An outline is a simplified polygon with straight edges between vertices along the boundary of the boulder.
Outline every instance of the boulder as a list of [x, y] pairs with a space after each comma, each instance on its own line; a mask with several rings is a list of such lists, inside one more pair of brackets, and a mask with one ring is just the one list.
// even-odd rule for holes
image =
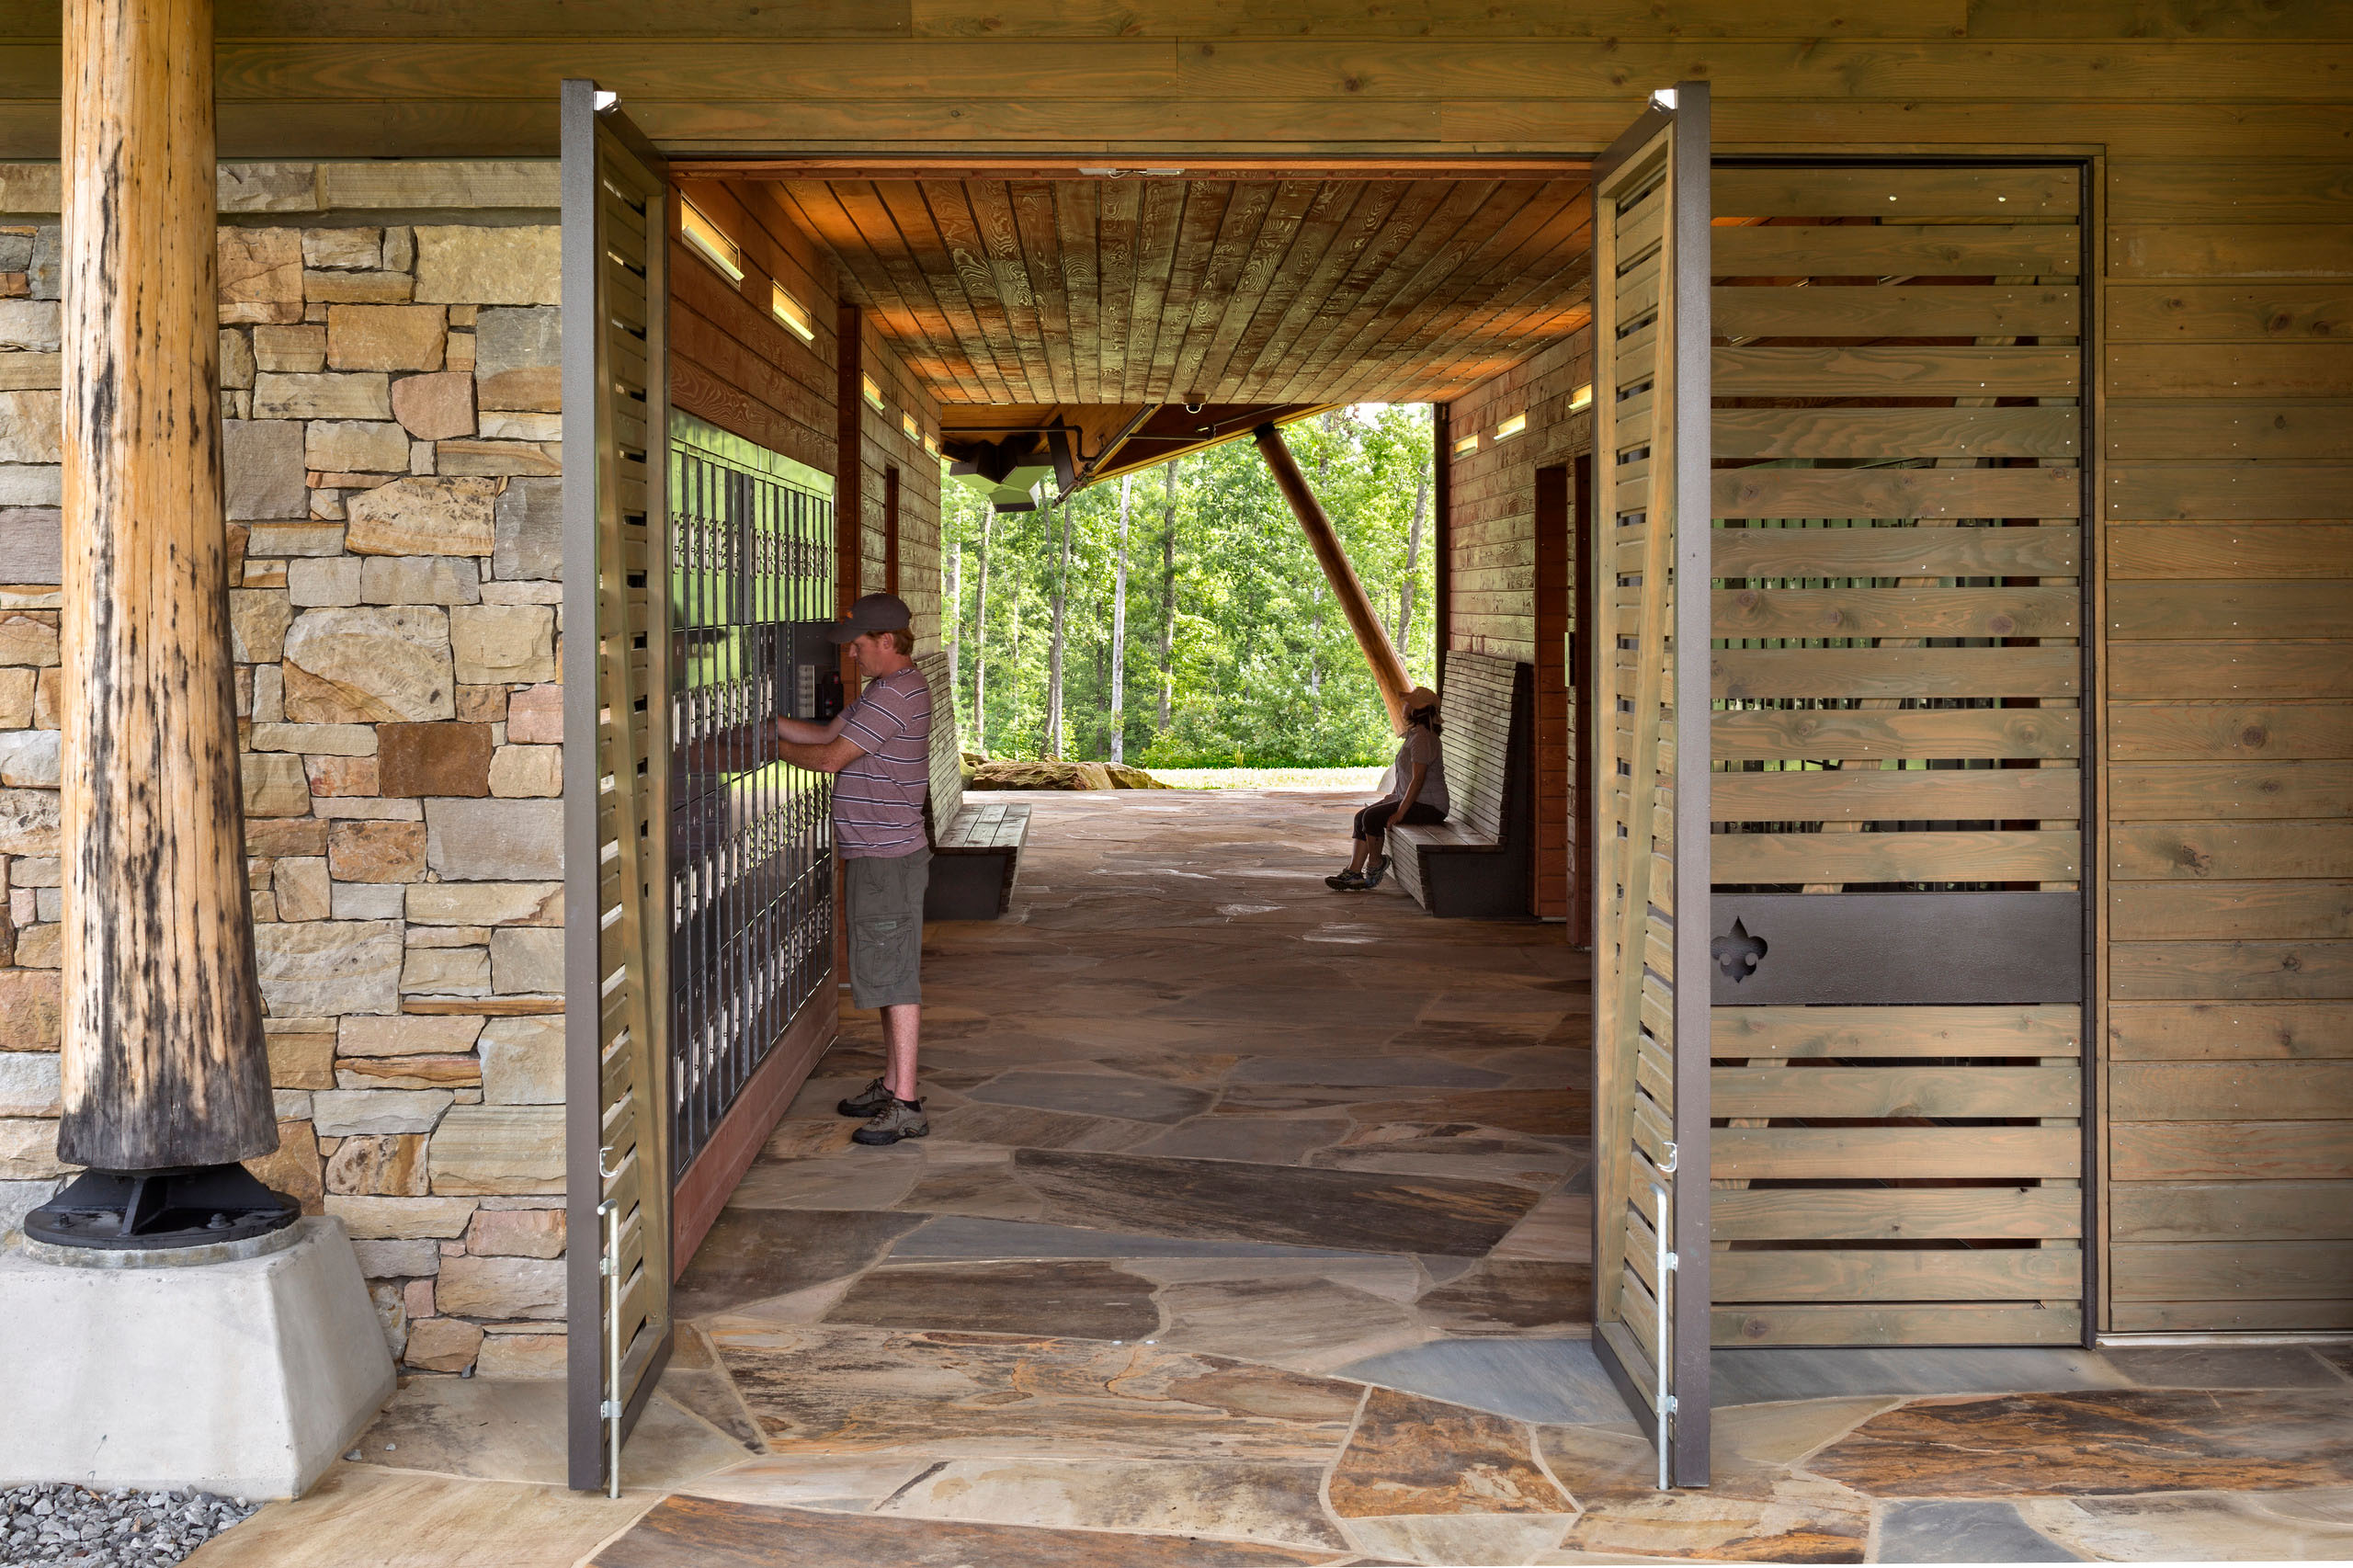
[[1142, 769], [1097, 762], [1074, 762], [1051, 759], [984, 759], [967, 754], [966, 789], [980, 790], [1097, 790], [1118, 789], [1167, 788]]

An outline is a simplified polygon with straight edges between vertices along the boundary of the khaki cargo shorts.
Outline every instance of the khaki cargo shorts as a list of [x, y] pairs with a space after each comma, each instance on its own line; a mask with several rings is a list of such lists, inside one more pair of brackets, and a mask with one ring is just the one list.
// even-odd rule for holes
[[890, 858], [858, 857], [845, 859], [850, 981], [855, 1006], [861, 1009], [920, 1003], [919, 975], [924, 904], [932, 851], [921, 846], [906, 855]]

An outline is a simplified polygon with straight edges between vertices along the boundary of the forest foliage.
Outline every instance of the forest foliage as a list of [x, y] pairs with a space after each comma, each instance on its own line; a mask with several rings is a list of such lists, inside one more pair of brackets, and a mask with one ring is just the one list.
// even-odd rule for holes
[[[1139, 473], [1128, 486], [1121, 704], [1114, 713], [1114, 628], [1119, 613], [1120, 481], [1110, 481], [1035, 512], [993, 515], [983, 496], [955, 480], [943, 480], [943, 639], [955, 661], [958, 718], [965, 746], [995, 756], [1113, 760], [1115, 729], [1125, 762], [1150, 767], [1340, 767], [1385, 762], [1395, 746], [1374, 684], [1321, 569], [1253, 444], [1245, 437]], [[1415, 679], [1435, 686], [1431, 414], [1426, 403], [1345, 408], [1285, 426], [1284, 436], [1333, 521], [1346, 551]], [[1054, 598], [1064, 587], [1061, 723], [1051, 726]]]

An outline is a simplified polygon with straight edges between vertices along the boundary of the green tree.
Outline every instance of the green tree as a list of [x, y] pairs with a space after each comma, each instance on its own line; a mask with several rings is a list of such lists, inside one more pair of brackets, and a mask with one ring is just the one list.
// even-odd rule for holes
[[[1051, 509], [991, 517], [979, 495], [951, 480], [944, 488], [943, 546], [973, 556], [950, 604], [960, 624], [959, 712], [967, 744], [999, 756], [1036, 756], [1048, 741], [1049, 703], [1059, 686], [1059, 734], [1070, 756], [1108, 758], [1115, 714], [1123, 753], [1147, 766], [1351, 766], [1383, 760], [1393, 746], [1377, 689], [1307, 543], [1251, 444], [1238, 439], [1199, 453], [1144, 480], [1150, 488], [1131, 500], [1129, 540], [1141, 520], [1148, 551], [1159, 532], [1163, 571], [1128, 579], [1122, 614], [1120, 485], [1093, 486]], [[1427, 405], [1367, 405], [1290, 425], [1284, 434], [1313, 483], [1349, 557], [1415, 678], [1435, 683], [1429, 413]], [[1130, 704], [1112, 689], [1116, 671], [1131, 687], [1133, 670], [1169, 671], [1160, 702]], [[985, 667], [987, 704], [975, 725], [972, 688]], [[1061, 599], [1062, 648], [1036, 629], [1052, 623]]]

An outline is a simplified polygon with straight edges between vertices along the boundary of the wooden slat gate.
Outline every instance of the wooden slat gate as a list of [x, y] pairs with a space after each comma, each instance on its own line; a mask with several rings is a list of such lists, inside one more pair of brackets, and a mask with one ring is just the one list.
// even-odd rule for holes
[[1654, 104], [1595, 168], [1595, 526], [1602, 603], [1589, 653], [1601, 722], [1591, 790], [1596, 844], [1595, 994], [1596, 1353], [1659, 1446], [1659, 1485], [1704, 1486], [1709, 1476], [1709, 1010], [1682, 1001], [1691, 978], [1707, 972], [1708, 704], [1704, 660], [1677, 660], [1677, 650], [1708, 646], [1707, 596], [1677, 587], [1707, 580], [1710, 372], [1709, 98], [1705, 85], [1685, 83]]
[[666, 627], [660, 547], [664, 482], [666, 185], [664, 162], [592, 81], [565, 80], [561, 97], [564, 453], [566, 1074], [570, 1483], [580, 1490], [618, 1483], [619, 1446], [653, 1388], [670, 1347], [670, 1173], [665, 1024], [667, 929], [665, 790], [667, 777]]
[[1716, 170], [1713, 483], [1713, 1338], [1718, 1345], [2065, 1344], [2084, 1335], [2086, 919], [2083, 878], [2086, 514], [2082, 170], [2075, 166], [1749, 166]]

